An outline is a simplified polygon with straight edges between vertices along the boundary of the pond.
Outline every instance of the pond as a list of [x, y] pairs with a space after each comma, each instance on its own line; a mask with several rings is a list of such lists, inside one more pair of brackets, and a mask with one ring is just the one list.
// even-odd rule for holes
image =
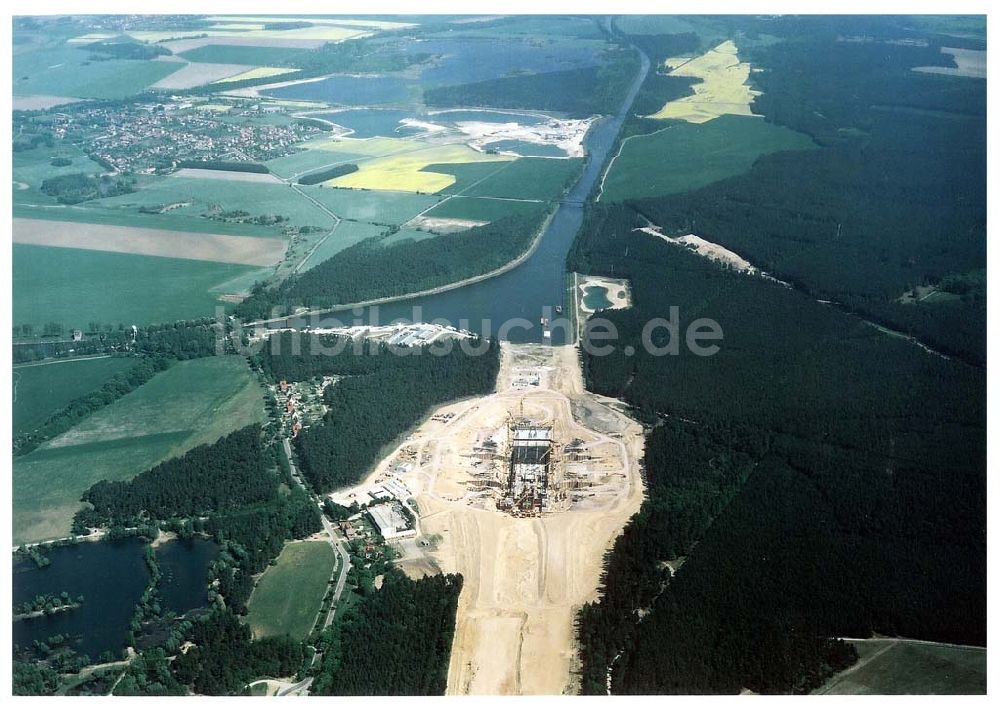
[[584, 288], [583, 305], [591, 311], [595, 311], [611, 307], [613, 305], [608, 296], [608, 288], [600, 286], [588, 286]]
[[351, 138], [392, 137], [419, 133], [422, 129], [399, 125], [401, 120], [415, 117], [415, 112], [390, 109], [355, 109], [328, 113], [310, 114], [311, 117], [326, 120], [353, 131]]
[[160, 586], [160, 595], [165, 608], [179, 615], [195, 608], [206, 606], [208, 602], [208, 568], [217, 555], [220, 547], [214, 542], [203, 538], [194, 538], [187, 540], [175, 540], [159, 546], [156, 552], [162, 575]]
[[[119, 652], [125, 647], [130, 618], [150, 578], [144, 559], [144, 541], [134, 538], [110, 542], [87, 542], [53, 548], [43, 552], [51, 564], [40, 569], [30, 560], [13, 561], [13, 604], [17, 605], [41, 595], [67, 592], [73, 599], [82, 595], [84, 600], [81, 606], [70, 611], [13, 622], [13, 645], [27, 648], [36, 639], [41, 641], [58, 634], [75, 638], [72, 648], [95, 662], [104, 651]], [[216, 544], [205, 539], [188, 542], [173, 541], [160, 546], [156, 551], [164, 576], [161, 595], [167, 608], [179, 613], [207, 604], [206, 578], [208, 566], [217, 552]]]

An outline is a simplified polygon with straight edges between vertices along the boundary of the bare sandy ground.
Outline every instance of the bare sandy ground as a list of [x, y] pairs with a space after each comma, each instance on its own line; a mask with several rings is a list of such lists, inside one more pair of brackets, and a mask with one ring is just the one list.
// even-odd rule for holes
[[758, 270], [748, 261], [739, 255], [719, 245], [692, 234], [674, 237], [663, 234], [657, 227], [642, 227], [635, 230], [643, 232], [662, 239], [670, 243], [690, 248], [703, 257], [723, 263], [741, 272], [754, 273]]
[[441, 218], [418, 215], [405, 224], [404, 226], [412, 228], [422, 228], [440, 234], [447, 234], [467, 230], [471, 228], [488, 224], [489, 222], [484, 221], [453, 218]]
[[282, 181], [274, 175], [269, 173], [254, 173], [239, 171], [231, 171], [193, 168], [183, 168], [171, 174], [172, 177], [207, 179], [234, 181], [274, 183], [279, 183]]
[[247, 265], [266, 266], [278, 263], [284, 256], [286, 243], [279, 239], [209, 234], [119, 226], [20, 218], [13, 218], [13, 239], [15, 243], [55, 247], [70, 248]]
[[[437, 570], [464, 575], [448, 679], [448, 694], [560, 694], [576, 692], [574, 619], [582, 604], [596, 599], [603, 555], [642, 502], [643, 490], [639, 469], [643, 438], [641, 426], [609, 405], [615, 402], [585, 392], [576, 348], [504, 344], [497, 393], [445, 406], [436, 411], [361, 485], [335, 497], [347, 503], [387, 476], [393, 464], [404, 458], [414, 466], [399, 477], [413, 493], [419, 513], [417, 541], [404, 551], [403, 570], [415, 576]], [[543, 516], [518, 518], [496, 510], [493, 495], [474, 479], [481, 470], [470, 455], [476, 443], [490, 432], [503, 431], [510, 412], [553, 422], [557, 449], [578, 439], [589, 453], [588, 463], [556, 464], [555, 483], [550, 487], [551, 507]], [[538, 376], [537, 386], [524, 385], [525, 378]]]
[[953, 58], [958, 67], [942, 67], [934, 66], [914, 67], [913, 71], [963, 77], [987, 79], [987, 68], [986, 51], [980, 50], [941, 47], [940, 51], [944, 54], [950, 54]]

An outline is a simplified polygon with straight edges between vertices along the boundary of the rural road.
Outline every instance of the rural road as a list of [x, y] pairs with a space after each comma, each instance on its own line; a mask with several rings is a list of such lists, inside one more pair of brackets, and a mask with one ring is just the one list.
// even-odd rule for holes
[[[324, 529], [328, 535], [330, 543], [340, 558], [340, 572], [335, 587], [329, 610], [323, 625], [324, 629], [331, 624], [346, 583], [346, 578], [351, 566], [349, 554], [343, 545], [333, 525], [322, 511], [320, 516]], [[321, 501], [311, 492], [302, 479], [293, 460], [290, 441], [286, 436], [283, 440], [284, 452], [289, 463], [291, 474], [294, 480], [320, 505]]]

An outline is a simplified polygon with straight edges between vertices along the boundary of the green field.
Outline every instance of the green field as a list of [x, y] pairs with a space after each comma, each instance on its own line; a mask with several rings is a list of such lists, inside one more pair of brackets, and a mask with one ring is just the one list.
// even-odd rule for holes
[[17, 434], [34, 430], [51, 416], [65, 407], [69, 402], [98, 388], [116, 373], [129, 369], [136, 361], [125, 357], [101, 357], [84, 359], [48, 361], [44, 363], [17, 366], [13, 367], [13, 406], [12, 410], [13, 432]]
[[13, 539], [17, 543], [67, 535], [81, 495], [91, 484], [103, 479], [126, 480], [166, 459], [180, 455], [198, 444], [208, 443], [247, 424], [264, 420], [262, 391], [241, 357], [225, 356], [179, 362], [140, 387], [25, 456], [13, 460]]
[[309, 50], [303, 49], [259, 46], [219, 45], [207, 45], [183, 52], [179, 56], [193, 62], [246, 65], [251, 66], [295, 66], [297, 62], [308, 55]]
[[654, 134], [638, 136], [628, 139], [607, 175], [600, 200], [608, 202], [684, 192], [702, 187], [716, 181], [746, 172], [761, 155], [784, 150], [803, 150], [815, 147], [809, 137], [754, 117], [726, 115], [703, 124], [675, 123]]
[[358, 154], [317, 149], [307, 149], [299, 152], [273, 159], [265, 163], [273, 174], [286, 178], [302, 175], [322, 168], [369, 158], [370, 156]]
[[221, 304], [213, 293], [213, 289], [237, 277], [260, 271], [257, 267], [211, 262], [54, 247], [13, 244], [13, 322], [18, 325], [28, 323], [38, 326], [54, 320], [67, 328], [84, 327], [90, 322], [137, 324], [163, 323], [214, 315]]
[[506, 170], [517, 161], [498, 162], [444, 163], [429, 164], [422, 171], [441, 173], [452, 175], [456, 178], [455, 182], [441, 190], [437, 194], [450, 195], [461, 193], [477, 183], [495, 174]]
[[[12, 178], [14, 183], [13, 202], [20, 203], [55, 204], [56, 200], [40, 191], [40, 186], [45, 179], [59, 175], [78, 173], [94, 174], [104, 172], [104, 168], [87, 157], [79, 147], [63, 142], [52, 148], [43, 147], [12, 153]], [[67, 166], [53, 166], [50, 161], [56, 157], [69, 159], [73, 162]]]
[[[558, 198], [574, 177], [578, 175], [583, 163], [582, 159], [566, 159], [520, 158], [498, 172], [465, 190], [462, 194], [468, 196], [550, 200]], [[450, 188], [444, 193], [453, 194], [458, 191]]]
[[860, 662], [835, 676], [815, 693], [817, 694], [944, 695], [986, 694], [986, 649], [952, 646], [892, 639], [873, 639], [852, 642], [858, 652]]
[[439, 235], [433, 233], [414, 229], [400, 229], [399, 231], [380, 240], [378, 246], [385, 247], [391, 246], [406, 241], [422, 241]]
[[142, 228], [171, 230], [175, 231], [243, 236], [281, 237], [280, 227], [220, 222], [199, 217], [200, 210], [181, 208], [158, 214], [139, 213], [135, 206], [104, 206], [98, 200], [75, 205], [13, 204], [13, 216], [18, 217]]
[[184, 66], [178, 62], [114, 59], [90, 62], [88, 50], [67, 46], [52, 49], [43, 49], [14, 55], [13, 80], [13, 90], [15, 97], [35, 94], [85, 98], [116, 99], [134, 95]]
[[303, 639], [310, 633], [325, 594], [336, 563], [336, 554], [326, 541], [304, 541], [287, 543], [274, 565], [268, 568], [258, 582], [249, 601], [248, 622], [255, 638], [288, 635], [297, 640]]
[[325, 239], [303, 264], [300, 271], [308, 270], [350, 246], [364, 240], [378, 235], [386, 231], [386, 227], [362, 222], [342, 221], [334, 233]]
[[476, 198], [457, 196], [443, 202], [426, 213], [425, 217], [463, 219], [481, 221], [492, 221], [513, 214], [523, 214], [540, 209], [541, 205], [537, 203], [509, 200], [485, 198]]
[[340, 217], [365, 222], [389, 225], [400, 225], [437, 202], [439, 197], [402, 192], [341, 189], [315, 186], [301, 188]]
[[[265, 215], [284, 215], [293, 225], [327, 227], [332, 226], [333, 220], [323, 211], [288, 185], [280, 183], [250, 182], [246, 181], [177, 177], [171, 176], [152, 181], [137, 192], [94, 201], [95, 205], [113, 207], [134, 207], [170, 204], [187, 202], [191, 205], [182, 209], [189, 214], [200, 214], [213, 207], [218, 207], [223, 210], [244, 210], [252, 216]], [[221, 223], [205, 220], [209, 225]]]

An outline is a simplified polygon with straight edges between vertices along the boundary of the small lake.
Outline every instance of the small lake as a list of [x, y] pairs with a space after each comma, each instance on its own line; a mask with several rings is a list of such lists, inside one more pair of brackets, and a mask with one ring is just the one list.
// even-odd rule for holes
[[[104, 651], [118, 652], [125, 647], [129, 621], [150, 577], [144, 561], [145, 543], [135, 538], [111, 542], [87, 542], [53, 548], [43, 553], [52, 564], [39, 569], [31, 560], [13, 562], [13, 605], [19, 604], [45, 594], [58, 594], [65, 590], [72, 598], [82, 595], [85, 599], [79, 608], [66, 612], [13, 622], [13, 642], [14, 646], [29, 647], [34, 640], [44, 640], [56, 634], [78, 638], [72, 647], [95, 662]], [[216, 544], [207, 540], [173, 541], [160, 546], [156, 552], [164, 575], [161, 585], [161, 595], [167, 608], [179, 613], [207, 604], [206, 576], [209, 564], [217, 552]]]
[[169, 542], [158, 547], [156, 553], [161, 570], [160, 594], [164, 607], [179, 615], [195, 608], [206, 606], [208, 602], [208, 568], [217, 555], [220, 547], [214, 542], [203, 538], [194, 538], [187, 540], [177, 540]]
[[584, 295], [582, 300], [585, 307], [593, 311], [608, 308], [613, 305], [608, 296], [608, 289], [601, 286], [589, 286], [584, 288]]
[[387, 109], [358, 109], [318, 114], [310, 114], [311, 118], [323, 119], [352, 130], [351, 138], [394, 137], [419, 133], [421, 129], [400, 125], [400, 121], [415, 117], [414, 112], [410, 111]]

